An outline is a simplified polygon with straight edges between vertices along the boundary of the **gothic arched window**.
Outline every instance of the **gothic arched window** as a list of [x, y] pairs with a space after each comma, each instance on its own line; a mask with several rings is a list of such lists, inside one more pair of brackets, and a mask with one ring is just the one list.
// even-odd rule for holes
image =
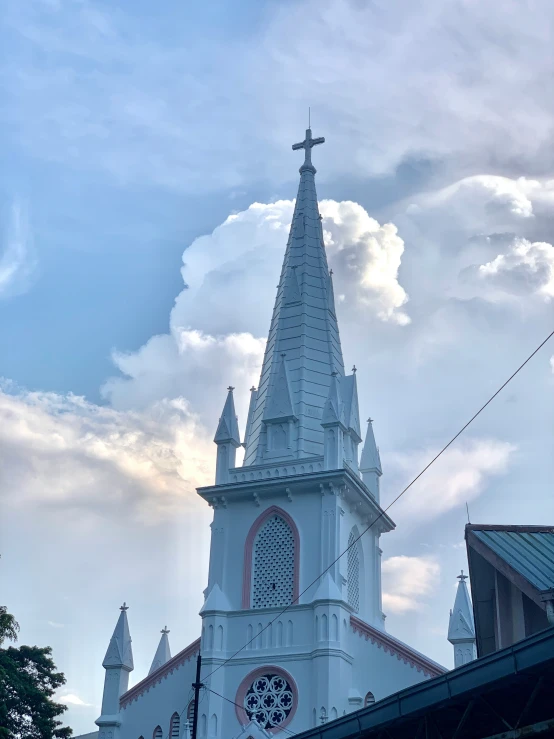
[[360, 561], [359, 542], [355, 540], [358, 538], [356, 529], [353, 529], [350, 533], [348, 541], [347, 578], [347, 596], [349, 605], [353, 608], [354, 612], [358, 613], [360, 605]]
[[178, 739], [180, 732], [180, 716], [176, 711], [171, 718], [171, 724], [170, 735], [171, 739]]
[[163, 739], [163, 732], [160, 726], [157, 726], [154, 731], [153, 734], [153, 739]]
[[253, 570], [252, 577], [252, 608], [260, 608], [289, 605], [294, 597], [295, 557], [295, 539], [291, 526], [280, 514], [273, 514], [263, 523], [254, 539], [252, 557]]

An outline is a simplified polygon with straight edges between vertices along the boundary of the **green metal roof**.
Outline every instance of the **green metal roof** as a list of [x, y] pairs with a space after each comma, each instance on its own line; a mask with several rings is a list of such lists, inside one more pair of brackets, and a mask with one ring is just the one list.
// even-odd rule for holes
[[[554, 678], [554, 626], [527, 638], [510, 647], [471, 662], [435, 679], [424, 681], [346, 716], [296, 735], [296, 739], [409, 739], [419, 736], [431, 736], [446, 739], [472, 739], [495, 736], [510, 737], [534, 735], [529, 723], [546, 722], [550, 728], [554, 728], [554, 704], [550, 687]], [[434, 727], [433, 733], [425, 733]], [[506, 732], [506, 728], [515, 730]]]
[[477, 538], [529, 582], [539, 591], [545, 591], [554, 588], [554, 527], [523, 526], [495, 527], [481, 526], [467, 526]]

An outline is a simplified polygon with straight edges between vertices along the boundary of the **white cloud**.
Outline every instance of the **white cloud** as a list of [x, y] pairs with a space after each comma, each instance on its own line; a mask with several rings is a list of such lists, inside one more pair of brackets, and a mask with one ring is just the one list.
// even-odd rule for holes
[[88, 707], [92, 705], [92, 704], [83, 701], [78, 695], [71, 693], [66, 693], [68, 694], [63, 694], [56, 697], [56, 701], [63, 705], [65, 704], [75, 706]]
[[[276, 288], [294, 204], [287, 200], [268, 204], [254, 203], [247, 210], [231, 215], [210, 234], [196, 239], [184, 252], [182, 274], [186, 286], [177, 298], [171, 314], [169, 335], [154, 336], [137, 353], [114, 353], [114, 361], [124, 377], [110, 378], [103, 387], [104, 396], [117, 408], [142, 408], [157, 400], [184, 395], [195, 411], [213, 428], [224, 401], [224, 388], [230, 384], [237, 387], [237, 400], [245, 407], [248, 387], [258, 381]], [[402, 325], [410, 322], [402, 307], [408, 299], [397, 279], [404, 245], [392, 224], [379, 225], [358, 203], [327, 200], [320, 204], [330, 263], [335, 272], [334, 282], [336, 295], [344, 294], [340, 312], [366, 330], [377, 321]], [[214, 387], [214, 393], [206, 393], [206, 386]]]
[[118, 411], [94, 405], [79, 397], [26, 392], [17, 395], [0, 392], [0, 489], [4, 505], [18, 509], [30, 506], [116, 515], [122, 511], [133, 518], [153, 523], [184, 507], [193, 510], [201, 504], [194, 492], [196, 486], [212, 482], [213, 466], [212, 444], [204, 429], [183, 399], [161, 401], [142, 413]]
[[320, 203], [326, 246], [330, 263], [340, 279], [340, 291], [345, 297], [345, 305], [352, 305], [355, 311], [361, 313], [365, 308], [382, 320], [404, 325], [410, 322], [409, 316], [400, 308], [408, 301], [408, 296], [398, 281], [398, 272], [404, 250], [404, 242], [392, 223], [381, 225], [369, 215], [361, 205], [352, 201], [340, 202], [325, 200]]
[[532, 243], [525, 239], [515, 238], [506, 253], [497, 255], [493, 260], [479, 266], [473, 271], [473, 275], [478, 283], [485, 289], [482, 291], [483, 297], [493, 300], [506, 296], [520, 297], [528, 295], [536, 295], [547, 301], [551, 300], [554, 295], [554, 248], [551, 243], [537, 242]]
[[50, 627], [58, 629], [59, 628], [64, 628], [65, 626], [65, 624], [60, 623], [52, 621], [48, 620], [47, 622]]
[[36, 266], [29, 222], [26, 210], [22, 203], [16, 201], [10, 206], [9, 225], [5, 231], [4, 243], [0, 243], [0, 298], [6, 298], [26, 291], [29, 287], [31, 278]]
[[[492, 477], [501, 475], [507, 471], [516, 447], [512, 444], [492, 438], [467, 438], [458, 441], [448, 449], [443, 454], [407, 492], [393, 507], [394, 516], [405, 525], [408, 521], [413, 522], [433, 519], [458, 506], [475, 499], [487, 488]], [[425, 450], [410, 452], [400, 452], [387, 455], [388, 466], [401, 489], [424, 468], [439, 450], [431, 448]]]
[[[432, 159], [455, 158], [467, 165], [528, 159], [540, 168], [548, 156], [553, 103], [543, 92], [552, 76], [549, 29], [554, 11], [549, 0], [539, 0], [533, 14], [515, 0], [507, 0], [501, 15], [493, 3], [424, 1], [415, 8], [400, 0], [380, 5], [342, 0], [307, 0], [294, 6], [268, 8], [263, 26], [220, 37], [217, 24], [202, 35], [202, 45], [192, 32], [175, 42], [155, 24], [141, 23], [140, 15], [94, 9], [87, 2], [58, 4], [10, 0], [5, 15], [25, 49], [7, 69], [4, 78], [11, 103], [5, 114], [21, 142], [36, 155], [105, 171], [122, 182], [146, 181], [179, 189], [234, 188], [269, 168], [282, 172], [285, 166], [281, 153], [298, 137], [299, 112], [309, 97], [328, 138], [327, 175], [392, 172], [408, 157]], [[168, 12], [180, 19], [179, 9], [170, 3]], [[209, 66], [197, 63], [201, 58], [210, 58]], [[221, 136], [221, 120], [225, 120], [225, 136]], [[241, 89], [240, 97], [228, 92]]]
[[433, 557], [429, 556], [420, 557], [400, 555], [391, 557], [384, 560], [382, 565], [383, 591], [382, 597], [384, 610], [395, 614], [401, 614], [411, 611], [418, 611], [425, 608], [427, 598], [431, 595], [438, 583], [440, 572], [440, 565]]

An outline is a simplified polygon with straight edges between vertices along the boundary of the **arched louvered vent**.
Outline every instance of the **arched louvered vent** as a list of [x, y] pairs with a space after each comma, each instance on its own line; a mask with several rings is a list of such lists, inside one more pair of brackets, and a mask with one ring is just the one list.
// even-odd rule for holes
[[194, 702], [195, 701], [191, 700], [188, 705], [187, 710], [187, 721], [192, 722], [194, 715]]
[[355, 612], [359, 612], [360, 588], [360, 568], [359, 553], [357, 537], [354, 529], [349, 535], [348, 544], [347, 577], [347, 592], [348, 602]]
[[375, 702], [375, 698], [373, 693], [372, 692], [368, 692], [365, 696], [364, 701], [364, 707], [367, 707], [374, 704]]
[[252, 608], [261, 608], [290, 605], [294, 596], [294, 572], [295, 554], [294, 535], [288, 523], [280, 515], [272, 515], [264, 524], [257, 534], [254, 542], [253, 553]]
[[176, 711], [171, 718], [171, 728], [170, 735], [171, 739], [178, 739], [180, 732], [180, 716]]
[[163, 732], [160, 726], [157, 726], [153, 733], [153, 739], [163, 739]]

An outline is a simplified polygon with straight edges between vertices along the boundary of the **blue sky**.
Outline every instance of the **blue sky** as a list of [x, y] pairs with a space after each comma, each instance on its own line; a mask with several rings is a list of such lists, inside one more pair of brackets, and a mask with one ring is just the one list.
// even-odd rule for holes
[[[551, 34], [554, 12], [551, 2], [444, 0], [323, 0], [191, 4], [70, 0], [6, 0], [0, 24], [0, 473], [2, 592], [22, 627], [21, 640], [52, 645], [57, 664], [67, 675], [68, 719], [77, 734], [92, 729], [101, 698], [103, 655], [122, 600], [127, 600], [135, 654], [134, 682], [147, 672], [163, 624], [168, 623], [174, 653], [196, 638], [207, 562], [210, 515], [193, 491], [214, 475], [213, 434], [227, 385], [236, 385], [240, 425], [244, 429], [248, 388], [256, 383], [297, 182], [298, 155], [289, 146], [302, 138], [310, 105], [314, 133], [328, 140], [313, 153], [329, 258], [333, 268], [345, 362], [358, 366], [361, 412], [373, 416], [384, 465], [383, 496], [388, 501], [551, 330], [554, 293], [554, 169]], [[552, 521], [552, 346], [543, 350], [446, 458], [390, 512], [398, 528], [383, 541], [385, 604], [389, 631], [446, 665], [453, 661], [445, 636], [457, 573], [466, 563], [462, 544], [466, 500], [473, 521], [511, 523]]]

